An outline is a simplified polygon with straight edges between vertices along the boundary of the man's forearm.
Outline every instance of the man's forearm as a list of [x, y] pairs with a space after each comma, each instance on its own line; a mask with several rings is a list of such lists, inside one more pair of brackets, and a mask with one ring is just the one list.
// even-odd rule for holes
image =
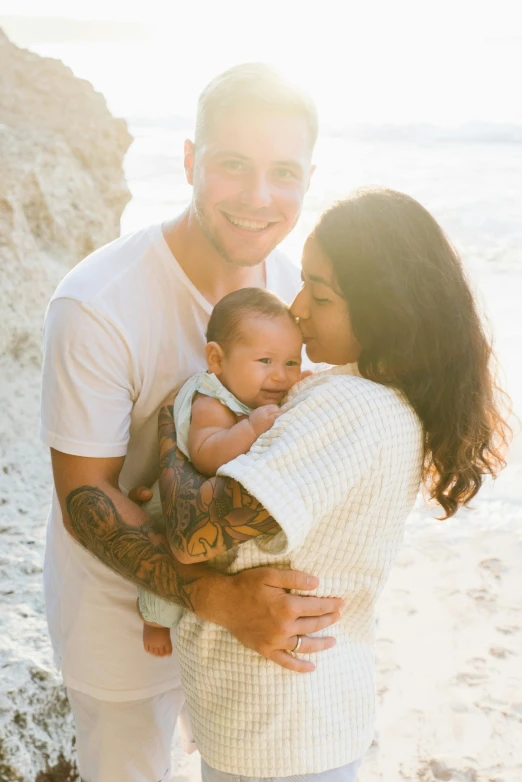
[[[176, 562], [171, 553], [164, 533], [141, 509], [124, 496], [109, 487], [107, 492], [96, 486], [83, 485], [69, 493], [66, 499], [66, 507], [72, 529], [78, 542], [117, 574], [150, 592], [192, 611], [197, 611], [203, 601], [207, 579], [219, 578], [218, 574], [210, 572], [205, 565], [182, 565]], [[125, 521], [120, 510], [128, 516], [131, 523]]]
[[237, 482], [231, 478], [219, 476], [207, 478], [199, 473], [178, 447], [172, 405], [162, 407], [159, 418], [160, 468], [159, 482], [162, 507], [166, 525], [166, 536], [171, 549], [177, 560], [189, 565], [210, 560], [241, 543], [263, 534], [275, 534], [281, 529], [267, 510]]

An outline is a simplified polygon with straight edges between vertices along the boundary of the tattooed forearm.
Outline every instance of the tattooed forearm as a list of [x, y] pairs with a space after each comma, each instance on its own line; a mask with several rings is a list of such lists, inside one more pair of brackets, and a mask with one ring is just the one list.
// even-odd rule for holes
[[174, 561], [164, 534], [150, 520], [146, 520], [137, 527], [125, 523], [110, 497], [95, 486], [80, 486], [67, 496], [66, 505], [72, 527], [79, 542], [106, 565], [123, 577], [151, 592], [193, 611], [192, 594], [195, 583], [201, 578], [200, 574], [182, 574], [183, 567]]
[[204, 478], [176, 447], [176, 436], [172, 406], [161, 410], [159, 423], [160, 445], [160, 488], [167, 538], [172, 550], [184, 562], [195, 562], [208, 560], [240, 543], [262, 534], [278, 532], [280, 528], [277, 523], [256, 499], [246, 492], [242, 486], [234, 480], [223, 477]]

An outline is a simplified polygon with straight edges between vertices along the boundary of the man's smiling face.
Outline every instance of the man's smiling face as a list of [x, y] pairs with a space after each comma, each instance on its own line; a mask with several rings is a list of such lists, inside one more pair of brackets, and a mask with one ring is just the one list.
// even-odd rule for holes
[[188, 142], [186, 147], [185, 162], [188, 182], [194, 186], [193, 203], [194, 213], [206, 238], [225, 260], [232, 264], [242, 266], [255, 266], [264, 260], [269, 254], [288, 234], [296, 224], [310, 180], [312, 147], [309, 128], [305, 119], [288, 113], [259, 108], [253, 109], [245, 108], [227, 112], [217, 118], [200, 146], [196, 149]]

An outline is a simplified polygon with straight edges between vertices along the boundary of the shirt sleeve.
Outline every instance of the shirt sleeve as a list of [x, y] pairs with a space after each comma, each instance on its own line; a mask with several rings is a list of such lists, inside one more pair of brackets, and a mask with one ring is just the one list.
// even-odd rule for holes
[[71, 455], [103, 458], [125, 456], [129, 439], [130, 417], [135, 395], [132, 382], [134, 364], [129, 347], [122, 333], [108, 317], [82, 302], [68, 298], [59, 298], [52, 301], [47, 311], [44, 332], [41, 409], [41, 439], [47, 446]]
[[301, 546], [314, 525], [332, 511], [352, 489], [358, 487], [368, 474], [380, 453], [381, 433], [370, 403], [361, 392], [361, 379], [344, 378], [345, 381], [328, 383], [318, 388], [278, 419], [270, 430], [259, 438], [248, 453], [240, 456], [222, 467], [218, 473], [235, 479], [268, 510], [281, 527], [285, 538], [278, 550], [279, 554], [287, 553]]

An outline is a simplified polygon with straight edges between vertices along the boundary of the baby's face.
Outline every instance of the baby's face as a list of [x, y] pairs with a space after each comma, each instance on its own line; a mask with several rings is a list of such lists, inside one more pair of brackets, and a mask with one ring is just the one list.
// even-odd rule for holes
[[246, 319], [240, 324], [241, 339], [227, 347], [224, 354], [220, 371], [215, 372], [223, 384], [242, 402], [252, 408], [270, 404], [279, 404], [290, 388], [301, 379], [301, 366], [302, 337], [299, 329], [290, 317], [285, 315], [273, 318], [254, 317]]

